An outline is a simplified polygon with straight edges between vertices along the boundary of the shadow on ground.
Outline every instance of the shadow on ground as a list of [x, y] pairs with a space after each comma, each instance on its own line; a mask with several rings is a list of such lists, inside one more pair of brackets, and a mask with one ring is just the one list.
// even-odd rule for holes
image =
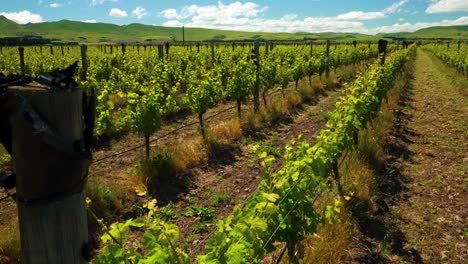
[[421, 256], [414, 248], [404, 248], [407, 240], [404, 234], [395, 224], [395, 220], [398, 216], [393, 215], [389, 207], [398, 200], [405, 199], [409, 196], [409, 191], [406, 186], [411, 180], [405, 174], [400, 163], [403, 161], [409, 162], [414, 164], [413, 153], [408, 147], [414, 143], [410, 138], [420, 136], [406, 125], [414, 118], [406, 112], [409, 109], [415, 109], [412, 105], [413, 101], [412, 97], [413, 93], [413, 80], [409, 79], [399, 99], [398, 110], [394, 111], [394, 123], [389, 136], [384, 146], [386, 152], [383, 165], [377, 173], [381, 176], [378, 180], [376, 197], [372, 197], [370, 201], [357, 201], [353, 207], [353, 215], [357, 221], [362, 237], [359, 237], [359, 242], [368, 253], [353, 260], [359, 263], [393, 263], [388, 256], [396, 255], [405, 261], [412, 263], [423, 263]]

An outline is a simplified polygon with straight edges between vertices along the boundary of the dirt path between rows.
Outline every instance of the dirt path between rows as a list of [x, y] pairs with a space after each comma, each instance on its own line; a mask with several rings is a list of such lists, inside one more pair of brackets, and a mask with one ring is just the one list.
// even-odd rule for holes
[[[233, 156], [231, 162], [221, 166], [209, 166], [192, 170], [194, 182], [197, 187], [192, 189], [180, 200], [175, 205], [175, 209], [181, 212], [186, 211], [192, 205], [209, 207], [216, 210], [216, 219], [224, 218], [232, 212], [233, 206], [246, 200], [256, 189], [261, 179], [260, 167], [252, 163], [252, 157], [249, 153], [249, 144], [241, 144]], [[341, 89], [332, 89], [319, 96], [311, 103], [306, 103], [301, 106], [294, 115], [277, 127], [256, 134], [250, 140], [252, 144], [259, 143], [281, 150], [289, 140], [301, 135], [310, 142], [313, 142], [317, 134], [325, 126], [327, 113], [334, 109], [335, 103], [341, 93]], [[192, 259], [203, 251], [206, 238], [216, 229], [215, 225], [210, 226], [201, 232], [194, 232], [194, 228], [201, 220], [193, 217], [180, 217], [175, 221], [180, 229], [181, 242]], [[217, 193], [228, 193], [232, 199], [230, 203], [214, 206], [210, 204]], [[282, 158], [278, 158], [273, 167], [278, 169], [282, 162]]]
[[379, 188], [385, 201], [380, 205], [380, 212], [370, 218], [375, 219], [368, 227], [368, 232], [361, 230], [367, 237], [359, 241], [367, 246], [366, 256], [355, 259], [351, 263], [467, 263], [468, 259], [467, 237], [468, 233], [468, 211], [466, 207], [468, 199], [467, 187], [468, 149], [468, 113], [467, 80], [426, 51], [419, 49], [417, 52], [413, 78], [401, 98], [399, 110], [395, 112], [396, 121], [386, 147], [386, 168], [381, 176], [385, 184]]

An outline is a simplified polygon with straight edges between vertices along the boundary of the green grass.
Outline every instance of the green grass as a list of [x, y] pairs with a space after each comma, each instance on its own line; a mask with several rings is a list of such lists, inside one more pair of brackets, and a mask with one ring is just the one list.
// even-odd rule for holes
[[389, 33], [385, 33], [377, 34], [378, 37], [397, 38], [413, 38], [434, 39], [438, 39], [442, 38], [451, 39], [468, 39], [468, 26], [459, 26], [439, 27], [441, 26], [421, 29], [412, 33], [408, 32]]
[[[63, 20], [52, 22], [45, 22], [26, 25], [19, 25], [0, 15], [0, 37], [40, 36], [49, 39], [54, 39], [62, 41], [73, 41], [83, 43], [89, 43], [106, 42], [124, 40], [133, 40], [142, 42], [148, 39], [163, 41], [173, 40], [182, 41], [182, 28], [156, 26], [140, 24], [118, 25], [103, 23], [87, 23], [67, 20]], [[381, 37], [399, 37], [452, 38], [457, 39], [464, 38], [468, 38], [468, 26], [455, 26], [451, 27], [436, 27], [420, 30], [413, 33], [403, 33], [379, 34], [376, 36], [352, 33], [306, 33], [302, 32], [298, 33], [282, 33], [248, 32], [220, 30], [197, 28], [185, 28], [185, 41], [213, 40], [252, 40], [256, 39], [275, 40], [303, 40], [304, 38], [315, 39], [331, 39], [343, 41], [347, 41], [356, 40], [360, 41], [375, 40]]]

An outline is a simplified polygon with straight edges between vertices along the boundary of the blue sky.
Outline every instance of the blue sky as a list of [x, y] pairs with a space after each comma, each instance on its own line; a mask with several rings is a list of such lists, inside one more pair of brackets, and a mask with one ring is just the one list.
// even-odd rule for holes
[[421, 28], [442, 25], [468, 25], [468, 0], [283, 0], [268, 1], [264, 0], [240, 1], [231, 0], [215, 1], [202, 0], [194, 1], [173, 0], [169, 1], [143, 0], [17, 0], [3, 2], [0, 8], [0, 14], [19, 23], [33, 23], [66, 19], [90, 22], [102, 22], [120, 24], [140, 23], [153, 25], [199, 27], [222, 29], [273, 32], [355, 32], [373, 34], [381, 32], [414, 31]]

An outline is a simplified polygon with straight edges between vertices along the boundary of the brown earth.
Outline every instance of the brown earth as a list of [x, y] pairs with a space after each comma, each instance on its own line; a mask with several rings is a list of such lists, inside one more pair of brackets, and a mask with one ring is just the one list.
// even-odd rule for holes
[[385, 167], [380, 176], [380, 196], [377, 200], [377, 208], [368, 216], [357, 220], [360, 231], [356, 237], [356, 242], [359, 246], [350, 250], [350, 263], [467, 263], [468, 259], [467, 237], [468, 233], [468, 212], [466, 208], [468, 197], [467, 190], [468, 140], [468, 80], [427, 52], [419, 49], [416, 58], [413, 77], [401, 98], [399, 108], [395, 113], [396, 120], [391, 134], [385, 147], [386, 153]]

